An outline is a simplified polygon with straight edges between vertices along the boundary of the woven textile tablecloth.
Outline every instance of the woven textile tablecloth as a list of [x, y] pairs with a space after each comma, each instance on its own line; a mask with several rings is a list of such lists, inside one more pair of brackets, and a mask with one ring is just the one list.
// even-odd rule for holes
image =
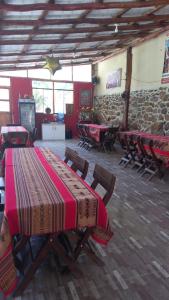
[[113, 234], [109, 226], [106, 209], [102, 200], [98, 194], [84, 181], [63, 162], [60, 158], [55, 155], [48, 149], [35, 147], [36, 148], [11, 148], [6, 150], [5, 155], [5, 215], [1, 229], [0, 248], [0, 288], [6, 296], [13, 291], [17, 282], [16, 270], [13, 262], [12, 249], [12, 237], [17, 234], [29, 236], [36, 235], [41, 235], [85, 227], [95, 227], [92, 236], [98, 242], [106, 245]]

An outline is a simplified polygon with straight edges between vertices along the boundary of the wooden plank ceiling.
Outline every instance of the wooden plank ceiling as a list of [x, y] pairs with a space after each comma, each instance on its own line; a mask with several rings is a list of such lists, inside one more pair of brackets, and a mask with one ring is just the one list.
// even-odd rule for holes
[[169, 0], [87, 0], [41, 0], [37, 1], [31, 0], [0, 0], [0, 70], [16, 70], [32, 68], [41, 68], [44, 64], [44, 59], [48, 54], [58, 58], [61, 65], [84, 64], [94, 63], [110, 55], [118, 52], [145, 39], [149, 39], [153, 35], [157, 35], [169, 28]]

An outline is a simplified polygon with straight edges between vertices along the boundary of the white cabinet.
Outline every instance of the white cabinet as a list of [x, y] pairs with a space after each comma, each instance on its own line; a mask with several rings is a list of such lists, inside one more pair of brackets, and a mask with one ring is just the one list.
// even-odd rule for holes
[[65, 140], [65, 124], [51, 123], [45, 123], [43, 124], [42, 125], [42, 139], [45, 140]]

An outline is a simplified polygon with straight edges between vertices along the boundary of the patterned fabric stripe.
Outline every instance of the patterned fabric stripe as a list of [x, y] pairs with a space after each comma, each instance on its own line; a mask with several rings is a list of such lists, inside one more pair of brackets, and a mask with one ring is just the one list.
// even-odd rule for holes
[[16, 285], [16, 270], [13, 261], [12, 249], [11, 242], [11, 236], [9, 230], [8, 222], [5, 216], [4, 215], [0, 232], [0, 289], [1, 291], [2, 289], [5, 294], [6, 295], [10, 294], [15, 287]]
[[15, 180], [16, 198], [16, 202], [18, 207], [19, 215], [19, 220], [20, 232], [26, 235], [42, 234], [59, 231], [64, 229], [64, 200], [61, 196], [49, 175], [45, 170], [43, 165], [40, 162], [36, 153], [33, 148], [19, 148], [17, 149], [13, 149], [14, 161], [14, 174]]
[[42, 149], [41, 150], [47, 161], [51, 164], [56, 173], [58, 174], [61, 179], [63, 183], [67, 188], [73, 195], [76, 201], [77, 209], [77, 214], [76, 218], [77, 222], [76, 227], [91, 226], [95, 226], [97, 223], [98, 201], [98, 197], [92, 193], [91, 192], [80, 178], [64, 163], [57, 158], [50, 150]]
[[[42, 152], [43, 151], [43, 147], [42, 149], [38, 148], [34, 148], [34, 149], [37, 154], [38, 158], [45, 169], [46, 171], [52, 179], [53, 182], [62, 196], [64, 200], [64, 209], [65, 213], [64, 215], [65, 219], [64, 220], [64, 225], [65, 223], [64, 229], [68, 229], [75, 228], [76, 226], [76, 209], [77, 211], [76, 205], [77, 207], [76, 202], [72, 194], [67, 188], [62, 181], [58, 174], [54, 169], [51, 160], [50, 162], [46, 160], [46, 159]], [[53, 154], [55, 158], [55, 159], [60, 161], [60, 158], [56, 156]], [[45, 151], [51, 153], [52, 155], [52, 152], [46, 149]]]
[[[11, 235], [13, 235], [19, 232], [19, 221], [17, 211], [16, 195], [16, 191], [14, 177], [14, 169], [12, 165], [8, 165], [10, 166], [5, 166], [5, 213], [7, 217]], [[11, 151], [7, 151], [6, 153], [12, 153]], [[13, 149], [9, 149], [7, 150], [11, 150]]]
[[13, 260], [12, 249], [11, 245], [9, 246], [4, 256], [3, 255], [3, 259], [0, 259], [0, 268], [1, 272], [0, 281], [0, 290], [7, 296], [12, 293], [16, 286], [17, 282], [16, 271]]

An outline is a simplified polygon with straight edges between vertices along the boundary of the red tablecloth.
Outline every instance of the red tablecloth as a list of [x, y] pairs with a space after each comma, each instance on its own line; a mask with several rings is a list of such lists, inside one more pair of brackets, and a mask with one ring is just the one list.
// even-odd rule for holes
[[2, 126], [1, 129], [1, 144], [2, 144], [7, 141], [13, 144], [23, 144], [28, 143], [29, 146], [29, 132], [22, 126]]
[[149, 133], [136, 131], [127, 131], [125, 132], [120, 132], [120, 137], [123, 138], [124, 136], [124, 135], [136, 137], [139, 136], [144, 138], [144, 145], [145, 149], [149, 151], [150, 150], [149, 143], [151, 139], [153, 142], [153, 149], [156, 155], [161, 159], [168, 165], [169, 161], [169, 136], [165, 136], [157, 135]]
[[81, 125], [88, 128], [88, 130], [90, 137], [91, 137], [97, 142], [101, 142], [101, 133], [104, 133], [109, 130], [110, 127], [105, 125], [89, 124], [83, 124]]
[[18, 233], [29, 236], [34, 235], [40, 235], [84, 227], [91, 227], [96, 226], [96, 230], [93, 231], [93, 238], [97, 241], [106, 245], [112, 236], [108, 221], [106, 209], [102, 200], [98, 194], [63, 162], [48, 149], [41, 148], [23, 148], [17, 149], [11, 148], [6, 150], [5, 157], [5, 189], [6, 193], [5, 212], [5, 217], [2, 228], [3, 236], [0, 241], [0, 287], [5, 294], [9, 294], [16, 284], [16, 273], [12, 256], [11, 237]]

